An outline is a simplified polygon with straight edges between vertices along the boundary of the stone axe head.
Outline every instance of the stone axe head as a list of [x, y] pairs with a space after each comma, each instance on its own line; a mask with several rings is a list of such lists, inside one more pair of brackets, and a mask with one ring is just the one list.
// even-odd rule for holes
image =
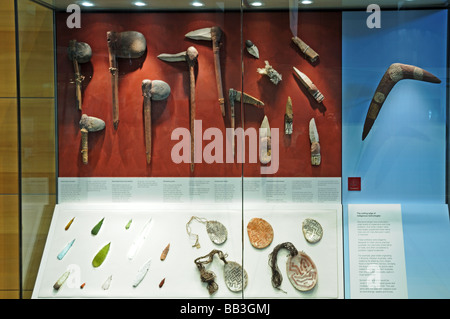
[[166, 82], [159, 80], [150, 80], [146, 79], [142, 81], [142, 88], [143, 96], [157, 101], [160, 100], [164, 100], [169, 96], [171, 91], [170, 87]]
[[75, 60], [79, 63], [85, 63], [89, 62], [92, 56], [92, 50], [89, 44], [88, 44], [84, 42], [78, 42], [75, 40], [71, 40], [69, 44], [68, 52], [68, 56], [71, 61]]
[[88, 163], [88, 132], [94, 132], [102, 130], [105, 128], [105, 122], [101, 119], [83, 114], [79, 122], [79, 126], [81, 131], [82, 139], [82, 144], [81, 151], [84, 165]]
[[193, 66], [197, 61], [198, 56], [198, 52], [196, 48], [192, 46], [185, 51], [179, 53], [173, 54], [169, 54], [165, 53], [158, 55], [158, 58], [164, 61], [169, 62], [176, 62], [183, 61], [188, 63], [188, 65]]
[[115, 55], [119, 58], [139, 58], [145, 53], [146, 49], [146, 40], [143, 34], [139, 32], [135, 31], [116, 32], [110, 31], [112, 32], [108, 32], [108, 40], [110, 36], [114, 43]]
[[151, 136], [151, 100], [165, 100], [169, 96], [170, 92], [170, 86], [166, 82], [159, 80], [150, 80], [146, 79], [142, 81], [142, 93], [144, 97], [144, 119], [145, 139], [146, 155], [147, 159], [147, 163], [150, 164], [151, 160], [151, 145], [152, 141]]
[[220, 42], [223, 33], [220, 27], [216, 26], [211, 27], [203, 28], [188, 32], [185, 36], [185, 37], [196, 40], [203, 40], [216, 42]]

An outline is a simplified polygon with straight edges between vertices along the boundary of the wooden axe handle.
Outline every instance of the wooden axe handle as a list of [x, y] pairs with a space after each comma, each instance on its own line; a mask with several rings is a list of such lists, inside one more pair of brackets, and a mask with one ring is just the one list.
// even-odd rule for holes
[[113, 109], [113, 123], [114, 129], [117, 129], [119, 122], [119, 107], [118, 102], [119, 98], [118, 93], [118, 72], [117, 70], [111, 75], [112, 81], [112, 85], [113, 97], [112, 101]]
[[234, 134], [235, 126], [235, 110], [234, 101], [230, 103], [231, 120], [232, 136], [231, 135], [232, 141], [232, 145], [233, 157], [234, 159], [235, 151], [235, 138]]
[[222, 115], [224, 118], [225, 114], [224, 97], [223, 91], [221, 71], [220, 60], [220, 41], [222, 33], [221, 29], [217, 27], [212, 29], [211, 33], [213, 46], [214, 60], [216, 79], [217, 87], [219, 98], [219, 103]]
[[191, 162], [190, 167], [192, 173], [194, 170], [194, 138], [195, 132], [194, 125], [196, 109], [195, 92], [195, 84], [194, 63], [189, 63], [190, 85], [190, 119], [191, 151]]
[[81, 85], [82, 80], [83, 82], [83, 77], [81, 76], [79, 68], [79, 64], [76, 58], [74, 58], [73, 61], [75, 77], [76, 90], [76, 94], [77, 106], [80, 111], [82, 110], [82, 100]]
[[81, 148], [82, 158], [83, 164], [88, 164], [88, 130], [84, 128], [82, 128], [81, 131]]
[[150, 164], [151, 160], [152, 142], [152, 135], [151, 114], [151, 97], [144, 97], [144, 115], [145, 137], [145, 142], [146, 152], [147, 164]]
[[299, 48], [301, 51], [303, 55], [304, 53], [305, 58], [309, 59], [311, 63], [314, 63], [319, 57], [319, 55], [310, 47], [304, 41], [297, 37], [293, 37], [292, 40]]
[[114, 32], [108, 32], [107, 35], [108, 45], [109, 59], [111, 76], [112, 92], [112, 103], [113, 111], [112, 109], [113, 117], [113, 121], [114, 129], [117, 129], [119, 121], [119, 107], [118, 102], [119, 104], [118, 89], [118, 68], [116, 54], [116, 50], [117, 34]]

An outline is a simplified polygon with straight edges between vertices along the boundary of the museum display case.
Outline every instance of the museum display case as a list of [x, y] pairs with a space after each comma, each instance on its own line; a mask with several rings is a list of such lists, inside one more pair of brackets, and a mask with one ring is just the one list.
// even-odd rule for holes
[[128, 298], [251, 299], [450, 298], [448, 180], [448, 9], [445, 1], [317, 1], [124, 1], [16, 0], [18, 78], [20, 174], [21, 295], [25, 298]]

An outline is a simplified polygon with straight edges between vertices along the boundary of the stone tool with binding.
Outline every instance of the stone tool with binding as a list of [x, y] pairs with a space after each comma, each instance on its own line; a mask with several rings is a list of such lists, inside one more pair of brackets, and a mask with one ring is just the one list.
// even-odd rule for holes
[[185, 51], [175, 54], [169, 54], [165, 53], [158, 55], [158, 58], [164, 61], [169, 62], [177, 62], [182, 61], [187, 63], [189, 68], [190, 88], [190, 121], [191, 143], [191, 164], [190, 162], [191, 172], [195, 171], [194, 170], [194, 128], [196, 107], [195, 94], [195, 75], [194, 68], [197, 63], [198, 56], [198, 52], [195, 47], [191, 46]]
[[108, 46], [110, 71], [111, 75], [112, 93], [112, 105], [113, 123], [114, 129], [118, 129], [119, 119], [119, 101], [118, 84], [119, 74], [117, 58], [121, 58], [134, 59], [142, 57], [146, 51], [146, 39], [142, 33], [135, 31], [127, 31], [123, 32], [107, 31], [107, 42]]
[[225, 116], [225, 103], [222, 83], [222, 79], [220, 61], [220, 45], [223, 33], [220, 27], [216, 26], [204, 28], [189, 32], [184, 36], [194, 40], [201, 40], [212, 41], [214, 57], [214, 62], [217, 88], [219, 97], [218, 99], [220, 107], [221, 112], [223, 117]]

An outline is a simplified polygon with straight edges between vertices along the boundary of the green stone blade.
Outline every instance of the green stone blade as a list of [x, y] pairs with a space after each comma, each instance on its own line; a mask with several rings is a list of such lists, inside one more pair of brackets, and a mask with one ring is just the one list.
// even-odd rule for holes
[[93, 235], [97, 235], [99, 231], [102, 226], [104, 219], [103, 217], [94, 227], [91, 231], [92, 236]]
[[94, 267], [98, 267], [103, 263], [107, 256], [110, 249], [110, 244], [112, 243], [109, 243], [106, 245], [97, 253], [92, 262], [92, 264]]
[[127, 230], [129, 229], [132, 222], [132, 220], [131, 218], [125, 227], [126, 231]]

